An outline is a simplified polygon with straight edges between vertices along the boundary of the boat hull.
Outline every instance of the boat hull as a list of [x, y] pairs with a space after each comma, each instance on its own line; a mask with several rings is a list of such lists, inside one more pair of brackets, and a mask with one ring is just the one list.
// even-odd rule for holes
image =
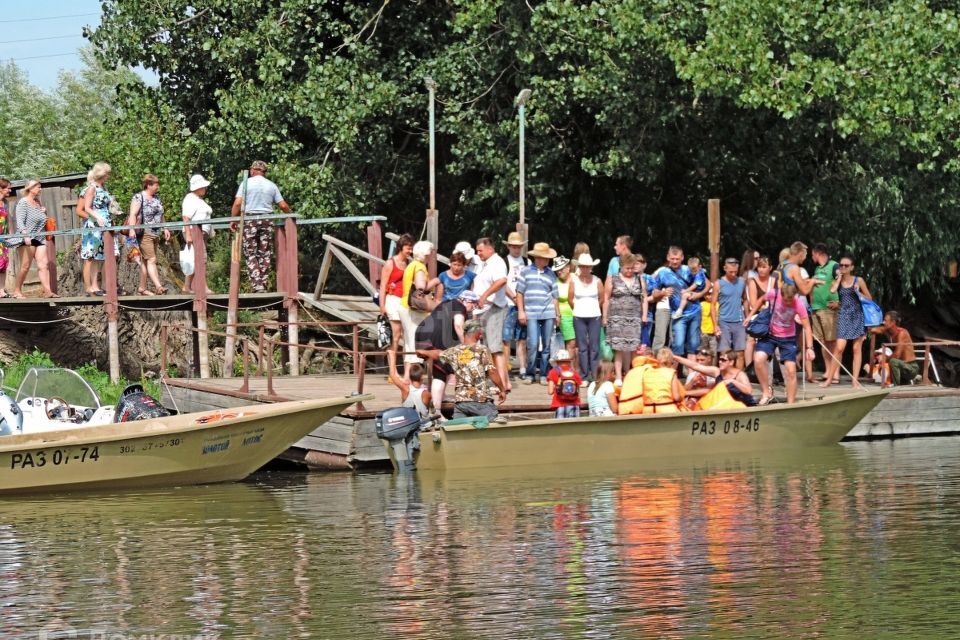
[[[442, 470], [588, 462], [607, 462], [660, 457], [759, 452], [835, 445], [886, 395], [886, 391], [872, 391], [789, 405], [784, 404], [736, 410], [666, 414], [517, 422], [477, 429], [467, 425], [445, 426], [438, 430], [419, 434], [420, 448], [415, 461], [418, 470]], [[388, 453], [393, 457], [393, 448], [387, 447]]]
[[194, 413], [133, 422], [70, 429], [54, 432], [8, 436], [0, 439], [0, 494], [53, 492], [110, 488], [131, 488], [209, 483], [240, 480], [267, 463], [293, 443], [355, 402], [371, 398], [365, 395], [330, 399], [262, 404], [218, 411]]

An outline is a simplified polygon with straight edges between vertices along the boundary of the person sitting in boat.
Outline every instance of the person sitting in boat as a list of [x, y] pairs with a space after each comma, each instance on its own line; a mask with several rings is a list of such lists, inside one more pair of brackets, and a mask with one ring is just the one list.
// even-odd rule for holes
[[579, 389], [583, 378], [572, 368], [572, 356], [566, 349], [560, 349], [555, 356], [557, 366], [551, 369], [547, 375], [548, 387], [548, 392], [551, 396], [551, 406], [555, 411], [555, 418], [573, 418], [580, 417], [580, 402]]
[[431, 394], [424, 383], [424, 367], [418, 363], [413, 363], [409, 369], [410, 379], [408, 383], [397, 373], [396, 362], [397, 355], [395, 351], [387, 351], [389, 366], [389, 379], [400, 391], [402, 402], [401, 406], [415, 408], [422, 419], [430, 416]]
[[[487, 348], [479, 343], [484, 326], [478, 321], [470, 320], [464, 324], [462, 344], [454, 346], [437, 354], [440, 360], [450, 366], [456, 376], [454, 418], [477, 416], [484, 416], [491, 420], [499, 420], [497, 406], [494, 402], [495, 397], [501, 405], [506, 399], [507, 390], [504, 382], [499, 375], [490, 352]], [[495, 394], [488, 382], [488, 378], [498, 390]]]
[[587, 393], [587, 400], [590, 417], [604, 417], [617, 415], [619, 403], [617, 393], [617, 389], [614, 385], [616, 374], [614, 362], [600, 361], [594, 381], [589, 385]]
[[717, 366], [679, 356], [674, 356], [676, 361], [691, 370], [714, 379], [724, 384], [716, 384], [706, 393], [700, 396], [693, 410], [736, 408], [741, 408], [757, 405], [752, 395], [752, 385], [746, 373], [735, 366], [739, 354], [731, 349], [720, 353]]
[[659, 366], [657, 360], [649, 354], [646, 345], [640, 345], [631, 363], [631, 367], [623, 378], [623, 384], [619, 391], [617, 412], [619, 415], [638, 414], [643, 413], [643, 378], [646, 371]]
[[676, 361], [672, 349], [664, 347], [657, 352], [657, 361], [659, 366], [650, 368], [643, 373], [643, 414], [673, 413], [679, 412], [683, 397], [683, 388], [677, 376], [676, 367]]
[[463, 327], [472, 314], [479, 296], [470, 289], [461, 291], [456, 299], [444, 301], [434, 309], [426, 319], [418, 325], [415, 334], [415, 342], [418, 356], [430, 360], [433, 380], [430, 389], [435, 411], [439, 414], [446, 387], [455, 383], [453, 369], [439, 360], [440, 352], [463, 342]]
[[[687, 408], [693, 410], [696, 406], [700, 398], [707, 394], [716, 385], [716, 377], [696, 370], [688, 366], [688, 374], [685, 383], [685, 398], [684, 402]], [[713, 352], [707, 349], [699, 349], [696, 354], [695, 358], [695, 362], [700, 365], [712, 365], [713, 359]], [[681, 358], [676, 358], [678, 362], [682, 364]], [[688, 360], [684, 357], [682, 360]]]

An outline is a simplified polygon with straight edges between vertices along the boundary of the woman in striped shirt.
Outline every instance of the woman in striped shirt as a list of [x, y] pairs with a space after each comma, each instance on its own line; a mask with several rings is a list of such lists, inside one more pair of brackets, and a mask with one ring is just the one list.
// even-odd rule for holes
[[40, 203], [41, 184], [39, 180], [31, 179], [23, 190], [24, 196], [18, 202], [15, 209], [17, 233], [29, 235], [18, 248], [20, 265], [13, 294], [14, 298], [25, 298], [21, 289], [32, 263], [36, 259], [38, 275], [43, 291], [42, 297], [53, 298], [61, 297], [51, 291], [48, 264], [48, 256], [45, 235], [47, 221], [46, 208]]

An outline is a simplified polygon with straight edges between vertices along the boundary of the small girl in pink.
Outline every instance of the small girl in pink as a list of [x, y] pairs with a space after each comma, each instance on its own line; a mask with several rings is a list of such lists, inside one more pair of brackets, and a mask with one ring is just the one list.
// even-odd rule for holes
[[765, 301], [772, 301], [772, 312], [768, 336], [757, 341], [754, 359], [756, 372], [761, 385], [762, 395], [759, 404], [764, 405], [769, 403], [773, 397], [767, 374], [767, 362], [779, 348], [780, 361], [784, 369], [784, 379], [788, 403], [795, 403], [797, 384], [797, 356], [796, 325], [798, 321], [803, 326], [806, 348], [805, 352], [807, 360], [813, 360], [815, 356], [812, 343], [813, 337], [807, 310], [802, 297], [798, 295], [795, 285], [785, 284], [781, 287], [770, 287], [764, 296], [758, 299], [744, 324], [748, 324], [750, 319]]

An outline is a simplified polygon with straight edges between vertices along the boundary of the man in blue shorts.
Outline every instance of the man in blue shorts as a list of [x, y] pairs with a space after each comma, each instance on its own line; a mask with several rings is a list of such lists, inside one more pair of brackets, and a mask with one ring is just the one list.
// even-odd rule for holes
[[745, 279], [738, 276], [739, 260], [734, 257], [727, 257], [724, 262], [724, 276], [715, 282], [712, 297], [717, 306], [712, 306], [712, 312], [716, 334], [719, 338], [718, 352], [722, 353], [731, 350], [736, 352], [736, 367], [741, 370], [744, 365], [744, 353], [746, 342], [746, 330], [743, 324], [744, 316], [744, 307], [747, 300]]

